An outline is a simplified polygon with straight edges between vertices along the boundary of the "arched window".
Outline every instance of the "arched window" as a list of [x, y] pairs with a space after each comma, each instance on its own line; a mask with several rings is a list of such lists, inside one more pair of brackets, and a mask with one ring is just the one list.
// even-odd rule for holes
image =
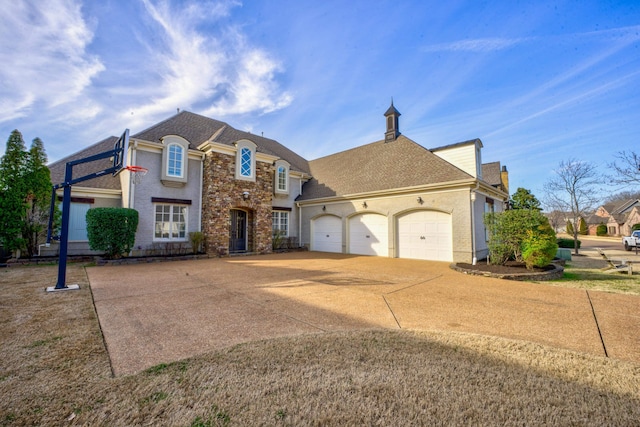
[[274, 190], [276, 194], [288, 194], [289, 180], [289, 170], [290, 166], [289, 163], [282, 159], [275, 162]]
[[167, 167], [167, 175], [175, 177], [183, 177], [183, 171], [184, 151], [183, 147], [177, 144], [171, 144], [168, 146]]
[[162, 154], [162, 168], [161, 181], [165, 186], [174, 187], [181, 187], [187, 184], [188, 176], [188, 154], [189, 142], [185, 139], [176, 135], [166, 135], [160, 139], [163, 145]]

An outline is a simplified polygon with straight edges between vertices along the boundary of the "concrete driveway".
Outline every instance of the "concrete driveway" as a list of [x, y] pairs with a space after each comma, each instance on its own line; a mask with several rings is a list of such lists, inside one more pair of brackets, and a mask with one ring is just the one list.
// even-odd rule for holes
[[97, 311], [115, 374], [120, 375], [134, 373], [163, 362], [169, 362], [244, 342], [291, 335], [374, 328], [460, 331], [519, 339], [572, 350], [640, 362], [640, 297], [564, 288], [465, 275], [451, 270], [446, 263], [310, 252], [87, 268]]

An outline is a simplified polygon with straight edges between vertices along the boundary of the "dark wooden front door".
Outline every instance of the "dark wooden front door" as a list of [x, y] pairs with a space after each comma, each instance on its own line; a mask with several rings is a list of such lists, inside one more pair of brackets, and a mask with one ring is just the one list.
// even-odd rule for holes
[[241, 210], [233, 209], [230, 212], [230, 229], [229, 252], [241, 252], [246, 251], [247, 241], [246, 237], [247, 231], [247, 213]]

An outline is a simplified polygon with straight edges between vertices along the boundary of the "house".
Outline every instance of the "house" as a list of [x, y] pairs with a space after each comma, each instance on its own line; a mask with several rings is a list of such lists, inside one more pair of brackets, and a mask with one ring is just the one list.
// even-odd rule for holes
[[[462, 262], [485, 258], [487, 250], [483, 213], [504, 210], [508, 197], [508, 172], [497, 162], [481, 164], [482, 142], [478, 139], [427, 149], [400, 133], [399, 113], [392, 103], [386, 113], [384, 139], [318, 159], [308, 161], [275, 140], [234, 129], [229, 124], [185, 111], [131, 136], [127, 164], [146, 167], [150, 172], [139, 182], [134, 182], [128, 169], [116, 176], [103, 176], [72, 187], [69, 253], [87, 252], [88, 246], [84, 216], [90, 206], [120, 206], [135, 208], [140, 213], [134, 255], [150, 254], [167, 247], [178, 247], [188, 251], [189, 232], [202, 231], [205, 236], [207, 254], [219, 256], [237, 253], [264, 253], [272, 251], [276, 231], [295, 245], [319, 251]], [[109, 138], [50, 165], [53, 183], [61, 182], [66, 162], [112, 148], [115, 138]], [[104, 167], [96, 162], [94, 168]]]
[[603, 205], [597, 208], [593, 215], [586, 219], [588, 227], [588, 234], [595, 235], [598, 225], [603, 224], [607, 226], [607, 234], [613, 236], [625, 235], [627, 236], [631, 234], [631, 230], [634, 224], [640, 224], [640, 199], [630, 199], [620, 202]]

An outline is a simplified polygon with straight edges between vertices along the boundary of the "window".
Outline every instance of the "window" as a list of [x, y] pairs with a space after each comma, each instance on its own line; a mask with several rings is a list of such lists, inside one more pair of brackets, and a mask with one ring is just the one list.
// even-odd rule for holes
[[288, 194], [289, 180], [289, 170], [290, 166], [289, 163], [284, 160], [280, 159], [275, 162], [274, 190], [274, 194]]
[[168, 154], [167, 175], [175, 177], [183, 177], [183, 149], [180, 145], [176, 144], [171, 144], [168, 148]]
[[[485, 214], [490, 213], [495, 213], [495, 209], [494, 200], [489, 198], [486, 198], [485, 202], [484, 209]], [[485, 225], [485, 241], [489, 241], [490, 239], [489, 230], [488, 230]]]
[[177, 188], [185, 186], [188, 180], [188, 168], [189, 162], [188, 158], [189, 142], [185, 139], [176, 135], [168, 135], [160, 138], [163, 145], [162, 152], [162, 162], [161, 181], [164, 186]]
[[277, 189], [280, 191], [286, 191], [287, 189], [287, 179], [286, 168], [283, 166], [279, 166], [277, 172]]
[[257, 145], [249, 140], [244, 139], [236, 142], [235, 145], [237, 150], [236, 153], [235, 178], [240, 180], [255, 181], [256, 171], [256, 151]]
[[187, 206], [164, 204], [157, 204], [155, 207], [155, 223], [154, 240], [186, 240], [187, 218]]
[[240, 174], [244, 177], [252, 177], [252, 151], [248, 148], [245, 147], [241, 149], [241, 157]]
[[288, 237], [289, 233], [288, 231], [289, 227], [289, 212], [285, 211], [272, 211], [272, 226], [273, 234], [276, 235], [279, 231], [283, 237]]

